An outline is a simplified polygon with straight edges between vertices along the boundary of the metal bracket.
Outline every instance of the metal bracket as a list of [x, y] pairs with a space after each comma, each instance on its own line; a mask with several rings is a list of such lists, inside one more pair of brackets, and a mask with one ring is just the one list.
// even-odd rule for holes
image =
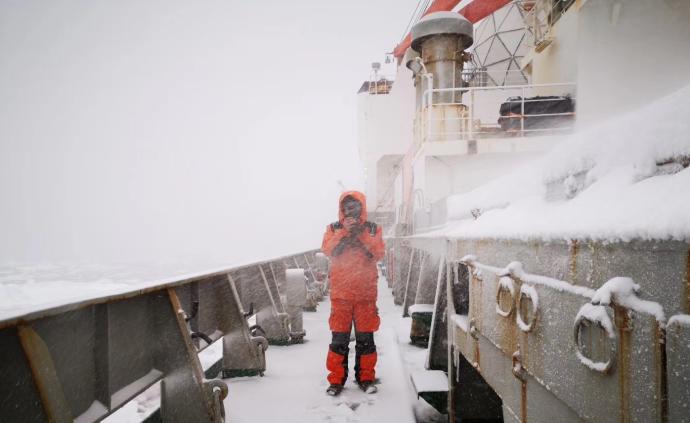
[[522, 365], [521, 358], [521, 354], [519, 349], [512, 354], [512, 372], [515, 377], [521, 381], [525, 383], [527, 373]]
[[480, 339], [479, 338], [479, 331], [476, 326], [476, 322], [474, 318], [471, 318], [469, 324], [469, 332], [470, 336], [476, 340]]
[[214, 414], [214, 423], [225, 423], [225, 410], [223, 400], [228, 396], [228, 386], [222, 381], [218, 379], [213, 379], [205, 382], [204, 384], [204, 388], [207, 393], [212, 399]]

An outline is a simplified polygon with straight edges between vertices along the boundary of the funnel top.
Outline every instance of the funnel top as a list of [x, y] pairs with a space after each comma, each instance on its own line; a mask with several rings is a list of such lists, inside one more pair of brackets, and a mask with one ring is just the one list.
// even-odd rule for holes
[[473, 24], [460, 14], [455, 12], [442, 11], [432, 13], [424, 17], [413, 26], [411, 31], [412, 37], [411, 47], [417, 52], [421, 52], [421, 45], [427, 38], [438, 35], [456, 35], [462, 39], [460, 45], [463, 50], [472, 45], [473, 41]]

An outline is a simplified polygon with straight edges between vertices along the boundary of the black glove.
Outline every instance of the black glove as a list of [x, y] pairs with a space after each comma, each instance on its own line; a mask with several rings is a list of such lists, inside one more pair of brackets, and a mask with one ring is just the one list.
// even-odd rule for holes
[[343, 237], [333, 251], [333, 255], [334, 257], [340, 255], [344, 250], [350, 243], [352, 241], [347, 237]]
[[352, 246], [357, 248], [361, 248], [369, 259], [373, 258], [373, 254], [369, 252], [369, 251], [361, 241], [357, 238], [353, 238], [353, 240], [351, 243]]
[[350, 230], [350, 236], [354, 238], [355, 237], [356, 237], [364, 231], [364, 226], [360, 224], [359, 224], [352, 226]]
[[334, 249], [333, 252], [333, 256], [337, 256], [341, 254], [347, 247], [360, 248], [364, 251], [368, 258], [373, 258], [373, 254], [371, 254], [361, 241], [357, 237], [347, 236], [349, 237], [344, 237]]

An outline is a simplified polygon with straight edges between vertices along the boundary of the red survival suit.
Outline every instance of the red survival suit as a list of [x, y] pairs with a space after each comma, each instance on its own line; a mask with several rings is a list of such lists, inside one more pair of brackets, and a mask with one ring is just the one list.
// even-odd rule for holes
[[[357, 382], [373, 382], [375, 378], [375, 368], [377, 357], [373, 334], [379, 327], [380, 321], [376, 305], [378, 273], [376, 263], [383, 258], [385, 252], [381, 229], [376, 224], [367, 221], [366, 202], [364, 194], [356, 191], [349, 191], [342, 194], [339, 201], [339, 221], [331, 224], [326, 228], [321, 249], [330, 259], [330, 282], [331, 314], [329, 320], [329, 325], [332, 332], [332, 340], [327, 357], [328, 380], [330, 384], [343, 385], [348, 377], [348, 358], [351, 327], [354, 321], [356, 340], [356, 354], [355, 375]], [[358, 229], [354, 235], [344, 228], [344, 203], [354, 199], [361, 204]]]

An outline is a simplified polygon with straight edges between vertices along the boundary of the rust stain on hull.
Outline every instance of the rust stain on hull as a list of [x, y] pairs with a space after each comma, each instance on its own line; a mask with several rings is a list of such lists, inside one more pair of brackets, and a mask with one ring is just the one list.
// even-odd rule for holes
[[472, 283], [470, 290], [470, 317], [475, 319], [477, 323], [478, 328], [481, 329], [482, 306], [483, 288], [483, 283], [479, 280], [473, 275], [471, 279]]
[[527, 421], [527, 386], [525, 381], [521, 381], [521, 423], [526, 423]]
[[478, 340], [474, 340], [475, 354], [475, 360], [477, 367], [477, 369], [480, 369], [481, 367], [480, 350], [479, 346], [479, 342]]
[[[481, 321], [483, 289], [483, 283], [475, 276], [473, 267], [468, 269], [471, 275], [470, 298], [469, 316], [475, 320], [476, 327], [481, 331]], [[481, 367], [481, 363], [479, 343], [478, 339], [473, 339], [475, 357], [475, 361], [478, 371]]]
[[570, 280], [575, 281], [577, 274], [577, 258], [579, 250], [579, 245], [578, 240], [571, 240], [569, 246], [569, 273]]
[[630, 416], [631, 405], [630, 400], [630, 385], [631, 381], [629, 380], [631, 353], [631, 339], [630, 335], [631, 327], [630, 317], [627, 309], [614, 305], [614, 314], [615, 324], [618, 329], [619, 335], [618, 362], [619, 394], [620, 392], [620, 423], [627, 423], [631, 421]]
[[[516, 299], [511, 297], [512, 308], [510, 314], [506, 317], [498, 316], [497, 319], [501, 347], [509, 356], [515, 351], [519, 350], [519, 333], [521, 333], [517, 325], [515, 318], [517, 312], [516, 307]], [[519, 294], [520, 291], [521, 281], [517, 280], [514, 280], [516, 287], [515, 291]]]
[[656, 359], [657, 393], [659, 412], [659, 418], [661, 422], [668, 422], [668, 403], [667, 380], [667, 360], [665, 342], [666, 335], [664, 329], [662, 329], [657, 322], [655, 334], [656, 335], [655, 350]]

